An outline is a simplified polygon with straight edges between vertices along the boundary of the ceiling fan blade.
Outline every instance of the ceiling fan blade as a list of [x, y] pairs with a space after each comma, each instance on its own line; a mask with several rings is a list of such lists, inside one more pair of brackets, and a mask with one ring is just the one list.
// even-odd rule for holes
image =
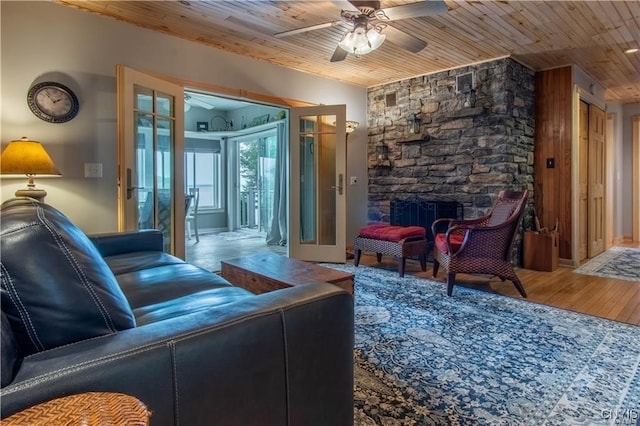
[[194, 92], [189, 93], [185, 92], [184, 96], [185, 100], [185, 103], [191, 106], [199, 107], [204, 108], [210, 110], [215, 108], [215, 105], [210, 101], [212, 100], [211, 96], [198, 93]]
[[192, 99], [186, 102], [190, 104], [190, 105], [199, 107], [204, 108], [210, 110], [215, 108], [214, 106], [209, 103], [201, 101], [197, 99]]
[[411, 52], [416, 53], [422, 50], [427, 46], [427, 42], [426, 42], [404, 32], [393, 27], [389, 25], [382, 32], [387, 36], [386, 40], [398, 45], [403, 48]]
[[313, 25], [292, 30], [281, 32], [274, 34], [274, 38], [280, 38], [292, 35], [310, 31], [325, 28], [336, 26], [345, 23], [341, 20], [336, 20], [338, 21], [333, 21], [320, 24]]
[[231, 25], [231, 27], [240, 31], [244, 33], [246, 32], [261, 36], [272, 33], [272, 30], [258, 24], [241, 19], [235, 16], [227, 16], [224, 20]]
[[330, 60], [330, 62], [338, 62], [343, 60], [347, 57], [348, 53], [347, 51], [343, 49], [339, 46], [337, 46]]
[[447, 5], [441, 0], [429, 0], [427, 1], [421, 1], [414, 3], [392, 7], [380, 9], [375, 12], [376, 18], [382, 21], [393, 20], [399, 20], [409, 18], [413, 18], [425, 16], [432, 16], [448, 12]]

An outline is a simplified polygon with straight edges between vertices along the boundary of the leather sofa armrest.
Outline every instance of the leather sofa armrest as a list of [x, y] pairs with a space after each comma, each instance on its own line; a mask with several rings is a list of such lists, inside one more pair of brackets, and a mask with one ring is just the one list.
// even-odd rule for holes
[[44, 401], [66, 395], [90, 391], [111, 391], [133, 395], [146, 404], [152, 413], [151, 421], [153, 425], [200, 424], [258, 424], [352, 425], [353, 418], [353, 300], [350, 294], [329, 283], [304, 285], [245, 298], [237, 302], [49, 350], [25, 358], [13, 382], [0, 391], [1, 411], [4, 417]]
[[147, 251], [163, 251], [163, 237], [160, 231], [153, 229], [144, 230], [96, 234], [88, 236], [103, 257], [134, 252]]

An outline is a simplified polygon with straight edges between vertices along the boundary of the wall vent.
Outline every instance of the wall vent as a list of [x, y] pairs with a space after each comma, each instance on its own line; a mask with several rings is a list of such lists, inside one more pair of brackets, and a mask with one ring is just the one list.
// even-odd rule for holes
[[474, 89], [474, 80], [473, 71], [468, 73], [456, 76], [456, 91], [459, 93], [467, 93]]
[[396, 106], [396, 92], [391, 93], [387, 94], [386, 93], [385, 100], [386, 107], [391, 107]]

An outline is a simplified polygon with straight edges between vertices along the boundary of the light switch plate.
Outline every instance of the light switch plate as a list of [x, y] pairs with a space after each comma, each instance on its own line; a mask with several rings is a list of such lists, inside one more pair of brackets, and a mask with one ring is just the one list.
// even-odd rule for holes
[[101, 163], [85, 163], [84, 166], [84, 177], [87, 178], [102, 178], [103, 176], [103, 164]]

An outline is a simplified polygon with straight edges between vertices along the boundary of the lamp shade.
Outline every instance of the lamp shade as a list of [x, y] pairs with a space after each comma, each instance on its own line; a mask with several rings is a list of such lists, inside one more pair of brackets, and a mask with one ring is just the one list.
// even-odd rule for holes
[[359, 124], [359, 122], [351, 120], [347, 120], [346, 123], [346, 130], [347, 134], [351, 133], [354, 131], [355, 131]]
[[5, 175], [15, 175], [22, 176], [26, 175], [28, 179], [27, 189], [20, 189], [14, 194], [18, 197], [28, 197], [43, 201], [47, 194], [45, 190], [35, 187], [34, 176], [60, 176], [61, 174], [40, 142], [29, 140], [27, 137], [23, 137], [19, 140], [11, 141], [3, 151], [0, 158], [0, 174]]
[[26, 137], [23, 137], [19, 140], [11, 141], [2, 153], [0, 159], [0, 173], [4, 175], [8, 174], [33, 176], [34, 175], [50, 175], [59, 176], [61, 174], [40, 142], [30, 140]]

